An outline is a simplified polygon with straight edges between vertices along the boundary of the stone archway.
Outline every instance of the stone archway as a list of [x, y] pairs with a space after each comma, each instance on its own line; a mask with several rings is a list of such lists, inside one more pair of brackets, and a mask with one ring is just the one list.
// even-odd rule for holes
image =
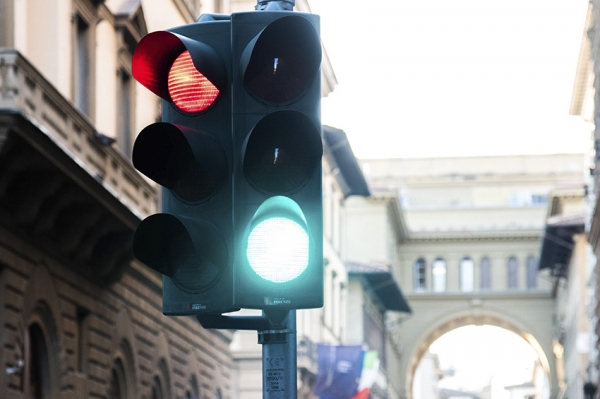
[[398, 374], [406, 398], [412, 399], [413, 378], [417, 367], [420, 361], [433, 342], [444, 334], [457, 328], [470, 325], [490, 325], [502, 328], [515, 333], [529, 343], [537, 354], [541, 365], [547, 375], [550, 388], [550, 397], [554, 398], [558, 390], [558, 382], [555, 361], [552, 349], [554, 334], [550, 297], [539, 301], [533, 300], [530, 306], [516, 305], [517, 298], [505, 298], [495, 300], [487, 299], [474, 305], [471, 301], [464, 301], [458, 298], [439, 300], [411, 301], [414, 311], [414, 316], [402, 325], [403, 347], [404, 356], [400, 359]]
[[413, 353], [410, 360], [409, 374], [407, 376], [407, 390], [412, 396], [413, 386], [413, 378], [420, 361], [423, 357], [433, 342], [445, 334], [461, 327], [472, 325], [489, 325], [502, 328], [516, 334], [525, 340], [532, 348], [536, 352], [539, 361], [551, 385], [552, 383], [552, 378], [549, 360], [547, 355], [533, 335], [524, 331], [514, 324], [506, 320], [490, 315], [485, 315], [481, 316], [469, 316], [456, 318], [434, 327], [421, 342]]

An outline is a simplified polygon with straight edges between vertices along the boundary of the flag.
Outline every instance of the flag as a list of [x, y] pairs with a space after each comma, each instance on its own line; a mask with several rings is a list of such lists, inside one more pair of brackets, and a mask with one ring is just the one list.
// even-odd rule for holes
[[354, 395], [352, 399], [368, 399], [370, 390], [376, 379], [379, 367], [380, 362], [378, 358], [378, 351], [369, 351], [364, 354], [363, 359], [362, 371], [358, 388], [358, 392]]
[[351, 346], [341, 346], [318, 344], [318, 371], [315, 383], [315, 395], [321, 397], [321, 399], [351, 399], [357, 391], [360, 377], [362, 370], [363, 351], [361, 345]]

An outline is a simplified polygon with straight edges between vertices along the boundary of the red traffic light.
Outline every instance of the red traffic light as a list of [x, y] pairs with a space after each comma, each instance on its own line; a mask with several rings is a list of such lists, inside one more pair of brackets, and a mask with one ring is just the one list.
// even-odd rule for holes
[[227, 73], [224, 62], [213, 48], [204, 43], [170, 32], [158, 31], [145, 36], [139, 43], [133, 55], [132, 72], [135, 79], [155, 94], [171, 103], [180, 110], [187, 113], [197, 113], [208, 109], [217, 99], [220, 93], [225, 89], [227, 80]]
[[175, 60], [168, 74], [168, 91], [175, 106], [184, 112], [193, 113], [201, 112], [211, 106], [215, 101], [220, 91], [202, 74], [195, 68], [191, 57], [189, 51], [184, 51]]

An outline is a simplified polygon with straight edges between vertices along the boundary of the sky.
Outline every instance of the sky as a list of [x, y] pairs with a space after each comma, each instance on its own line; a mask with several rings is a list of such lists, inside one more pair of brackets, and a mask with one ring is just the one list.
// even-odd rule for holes
[[422, 157], [583, 152], [589, 147], [590, 126], [577, 117], [568, 115], [578, 55], [584, 28], [587, 0], [382, 0], [375, 1], [340, 0], [310, 0], [312, 11], [321, 15], [321, 36], [338, 81], [335, 91], [322, 101], [322, 123], [345, 130], [357, 158]]

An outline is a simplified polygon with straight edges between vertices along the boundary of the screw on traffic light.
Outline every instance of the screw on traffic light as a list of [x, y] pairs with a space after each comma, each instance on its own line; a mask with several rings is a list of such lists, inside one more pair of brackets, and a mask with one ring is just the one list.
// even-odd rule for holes
[[230, 21], [225, 18], [217, 18], [207, 15], [195, 23], [165, 31], [151, 33], [142, 39], [134, 52], [132, 70], [135, 79], [162, 99], [162, 122], [151, 124], [141, 131], [134, 145], [132, 160], [135, 167], [146, 176], [162, 186], [162, 213], [152, 215], [141, 222], [134, 237], [133, 250], [136, 257], [150, 267], [163, 275], [163, 313], [169, 315], [221, 313], [234, 310], [232, 287], [233, 242], [231, 133], [230, 48]]
[[322, 150], [320, 112], [321, 85], [320, 80], [321, 46], [319, 36], [319, 19], [317, 15], [280, 11], [262, 11], [231, 14], [232, 45], [233, 145], [234, 230], [236, 235], [234, 269], [234, 304], [238, 307], [265, 309], [292, 309], [322, 307], [323, 303], [322, 196], [321, 165]]

